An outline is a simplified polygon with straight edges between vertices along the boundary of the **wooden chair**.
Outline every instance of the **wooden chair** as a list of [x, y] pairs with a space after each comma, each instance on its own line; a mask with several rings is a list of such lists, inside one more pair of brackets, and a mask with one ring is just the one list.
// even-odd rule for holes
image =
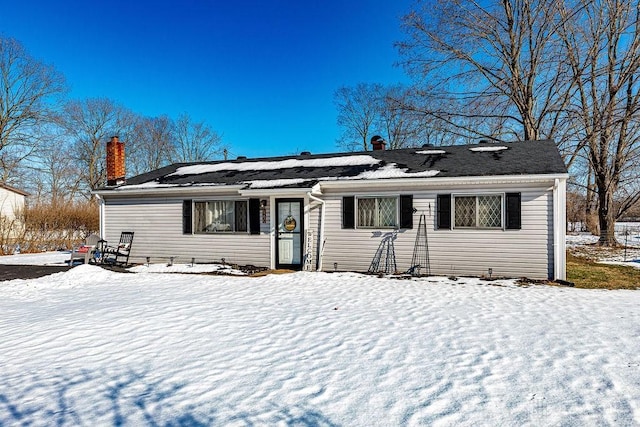
[[71, 266], [77, 263], [83, 263], [88, 264], [92, 258], [99, 240], [99, 236], [95, 234], [91, 234], [86, 238], [85, 243], [77, 247], [73, 247], [70, 258], [67, 262]]
[[101, 260], [103, 264], [109, 264], [121, 266], [127, 266], [131, 249], [132, 242], [134, 236], [134, 232], [121, 232], [120, 240], [117, 246], [109, 246], [105, 240], [101, 251]]

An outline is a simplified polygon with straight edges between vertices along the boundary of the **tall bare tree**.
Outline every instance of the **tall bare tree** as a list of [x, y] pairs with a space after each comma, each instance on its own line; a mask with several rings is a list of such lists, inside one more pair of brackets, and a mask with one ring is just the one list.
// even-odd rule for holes
[[132, 175], [144, 173], [152, 170], [157, 169], [170, 163], [175, 156], [175, 148], [174, 144], [175, 136], [175, 125], [172, 119], [165, 115], [158, 117], [141, 117], [136, 121], [131, 134], [127, 148], [127, 167], [131, 172]]
[[353, 87], [342, 87], [336, 90], [334, 94], [334, 102], [338, 111], [337, 124], [343, 129], [343, 133], [337, 141], [338, 145], [350, 151], [355, 151], [360, 150], [365, 151], [370, 149], [369, 143], [370, 138], [375, 134], [375, 123], [378, 117], [380, 94], [382, 88], [382, 84], [371, 84], [361, 83]]
[[[430, 115], [458, 128], [460, 135], [467, 134], [485, 138], [529, 140], [554, 137], [564, 147], [572, 138], [558, 131], [565, 130], [564, 111], [571, 99], [573, 81], [566, 78], [569, 69], [564, 60], [562, 46], [554, 36], [561, 19], [557, 13], [557, 0], [511, 0], [480, 2], [472, 0], [438, 0], [420, 2], [419, 8], [404, 17], [402, 23], [407, 38], [398, 44], [403, 63], [408, 71], [429, 95], [440, 101], [438, 106], [430, 103]], [[570, 163], [577, 150], [573, 147], [565, 147], [567, 159]]]
[[173, 161], [180, 162], [191, 162], [211, 160], [221, 154], [221, 150], [222, 136], [204, 122], [194, 122], [188, 114], [184, 114], [179, 117], [175, 123], [174, 138], [174, 157]]
[[39, 148], [31, 157], [27, 169], [28, 173], [24, 177], [32, 196], [32, 200], [36, 203], [44, 203], [61, 204], [71, 202], [78, 196], [81, 185], [81, 180], [77, 164], [69, 154], [72, 150], [72, 142], [68, 140], [60, 128], [55, 126], [48, 126], [39, 132], [42, 138]]
[[105, 184], [106, 177], [105, 152], [106, 143], [111, 136], [119, 136], [123, 142], [127, 140], [134, 122], [134, 116], [129, 110], [106, 98], [96, 98], [92, 99], [70, 101], [66, 103], [58, 117], [58, 123], [66, 132], [73, 141], [71, 156], [76, 160], [79, 169], [86, 197], [90, 196], [88, 191], [94, 190]]
[[589, 163], [593, 173], [598, 199], [599, 243], [603, 245], [615, 245], [614, 222], [640, 199], [640, 189], [638, 185], [640, 152], [640, 36], [640, 4], [634, 0], [606, 0], [598, 1], [578, 0], [582, 13], [574, 16], [570, 10], [562, 10], [563, 21], [559, 33], [565, 48], [565, 56], [576, 82], [576, 92], [569, 109], [572, 121], [577, 124], [581, 144], [586, 146]]
[[437, 125], [431, 118], [412, 109], [406, 105], [414, 105], [410, 99], [414, 96], [413, 90], [397, 83], [396, 85], [384, 86], [380, 94], [379, 106], [375, 123], [377, 131], [385, 137], [391, 149], [404, 148], [414, 146], [419, 146], [424, 144], [439, 145], [444, 142], [441, 138], [445, 135], [438, 131]]
[[338, 141], [338, 145], [348, 150], [370, 150], [370, 138], [374, 135], [380, 135], [385, 139], [388, 148], [393, 149], [419, 145], [426, 143], [430, 123], [424, 115], [406, 107], [409, 103], [407, 99], [413, 92], [401, 84], [387, 86], [380, 84], [371, 84], [361, 83], [353, 87], [341, 87], [334, 93], [334, 99], [338, 113], [337, 124], [344, 130]]
[[57, 97], [66, 91], [64, 77], [51, 66], [47, 65], [32, 57], [17, 40], [0, 36], [0, 182], [10, 182], [16, 179], [15, 171], [22, 163], [24, 159], [31, 155], [38, 145], [37, 127], [50, 118], [51, 104]]

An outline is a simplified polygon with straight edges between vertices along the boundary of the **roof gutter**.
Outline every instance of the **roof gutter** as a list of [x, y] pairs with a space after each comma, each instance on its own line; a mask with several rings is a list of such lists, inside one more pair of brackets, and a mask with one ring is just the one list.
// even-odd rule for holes
[[243, 196], [252, 196], [261, 197], [259, 196], [267, 197], [272, 196], [277, 193], [278, 196], [285, 195], [292, 195], [309, 194], [313, 189], [306, 187], [308, 188], [276, 188], [248, 189], [243, 189], [238, 191], [239, 194]]
[[310, 190], [306, 195], [312, 200], [321, 203], [320, 231], [319, 232], [318, 257], [316, 269], [318, 271], [322, 271], [323, 255], [324, 248], [325, 244], [324, 231], [325, 233], [325, 212], [326, 208], [325, 201], [311, 194]]
[[246, 185], [189, 185], [187, 186], [155, 187], [147, 187], [127, 188], [126, 186], [113, 189], [96, 190], [91, 193], [104, 198], [109, 197], [119, 197], [138, 196], [177, 195], [183, 196], [190, 193], [195, 194], [204, 193], [208, 194], [215, 193], [227, 193], [230, 191], [235, 191], [240, 192]]
[[357, 179], [345, 179], [323, 180], [319, 182], [322, 188], [330, 189], [337, 188], [344, 188], [350, 186], [366, 185], [369, 188], [378, 188], [397, 187], [401, 184], [403, 188], [413, 185], [422, 188], [430, 185], [435, 187], [453, 185], [501, 184], [540, 183], [545, 183], [554, 182], [555, 179], [565, 180], [569, 178], [569, 174], [538, 174], [534, 175], [505, 175], [454, 177], [439, 177], [393, 178], [373, 180]]
[[260, 188], [244, 188], [238, 191], [240, 195], [247, 196], [260, 196], [269, 197], [275, 194], [280, 195], [297, 195], [303, 193], [309, 195], [313, 193], [317, 195], [322, 194], [320, 190], [320, 184], [316, 183], [311, 187], [288, 187], [284, 188], [282, 187]]

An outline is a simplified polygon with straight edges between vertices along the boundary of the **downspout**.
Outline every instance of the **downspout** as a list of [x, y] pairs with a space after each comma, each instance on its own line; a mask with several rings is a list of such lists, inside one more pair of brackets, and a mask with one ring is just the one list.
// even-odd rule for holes
[[95, 195], [99, 202], [99, 228], [100, 226], [99, 233], [100, 239], [105, 239], [104, 223], [105, 213], [104, 200], [100, 195], [96, 194]]
[[554, 220], [554, 280], [566, 280], [566, 192], [566, 181], [563, 179], [555, 179], [553, 188]]
[[322, 263], [324, 247], [324, 235], [325, 213], [325, 201], [319, 198], [312, 195], [311, 192], [308, 192], [307, 195], [310, 199], [315, 201], [321, 203], [321, 209], [320, 226], [319, 237], [318, 254], [317, 267], [317, 271], [322, 271]]

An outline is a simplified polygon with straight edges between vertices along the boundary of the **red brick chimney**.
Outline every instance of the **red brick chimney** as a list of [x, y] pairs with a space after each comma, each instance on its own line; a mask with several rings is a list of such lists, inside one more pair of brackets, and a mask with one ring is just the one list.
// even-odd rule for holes
[[125, 182], [125, 151], [124, 142], [120, 142], [118, 136], [113, 136], [110, 141], [107, 142], [106, 147], [106, 156], [107, 178], [107, 186], [116, 186]]
[[376, 135], [371, 138], [371, 143], [373, 151], [374, 150], [385, 150], [385, 146], [386, 142], [384, 140], [381, 136]]

